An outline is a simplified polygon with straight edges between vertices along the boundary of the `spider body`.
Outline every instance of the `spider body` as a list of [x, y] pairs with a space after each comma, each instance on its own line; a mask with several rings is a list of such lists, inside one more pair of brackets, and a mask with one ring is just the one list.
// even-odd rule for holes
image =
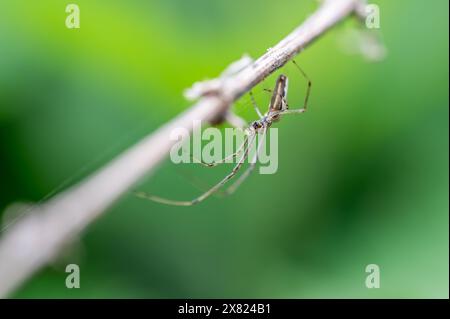
[[[282, 74], [277, 78], [273, 91], [269, 90], [272, 94], [271, 100], [267, 112], [263, 115], [259, 109], [254, 99], [252, 92], [249, 92], [251, 100], [259, 119], [252, 122], [245, 130], [247, 136], [236, 152], [228, 156], [217, 162], [211, 163], [198, 162], [205, 166], [212, 167], [225, 162], [231, 158], [235, 158], [239, 153], [243, 152], [238, 162], [231, 172], [227, 175], [219, 182], [207, 191], [193, 200], [185, 201], [180, 201], [163, 198], [142, 192], [135, 193], [136, 196], [146, 199], [165, 204], [179, 206], [191, 206], [199, 203], [220, 189], [225, 184], [235, 176], [248, 157], [250, 149], [255, 141], [256, 136], [262, 134], [258, 140], [255, 153], [246, 171], [240, 176], [236, 182], [229, 187], [225, 192], [229, 194], [233, 193], [242, 182], [248, 177], [255, 167], [258, 160], [258, 155], [262, 146], [265, 142], [266, 134], [272, 123], [279, 121], [283, 115], [289, 114], [302, 113], [306, 111], [308, 101], [311, 87], [311, 82], [301, 68], [293, 61], [296, 66], [308, 82], [303, 108], [290, 110], [287, 102], [288, 82], [288, 77]], [[244, 129], [240, 126], [239, 129]]]

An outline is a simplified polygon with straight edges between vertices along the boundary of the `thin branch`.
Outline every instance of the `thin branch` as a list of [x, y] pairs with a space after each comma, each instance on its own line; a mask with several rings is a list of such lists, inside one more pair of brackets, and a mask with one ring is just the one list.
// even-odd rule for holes
[[8, 295], [34, 273], [54, 259], [67, 242], [79, 235], [82, 231], [139, 181], [156, 169], [157, 165], [165, 159], [175, 141], [169, 138], [171, 132], [176, 128], [182, 127], [192, 131], [195, 121], [214, 122], [224, 118], [232, 102], [237, 99], [300, 52], [317, 38], [346, 17], [361, 10], [361, 0], [329, 0], [323, 2], [317, 11], [291, 33], [257, 60], [238, 71], [208, 82], [211, 86], [206, 90], [204, 84], [201, 90], [191, 91], [191, 96], [199, 97], [198, 102], [193, 106], [126, 151], [104, 167], [78, 184], [55, 196], [47, 202], [35, 206], [19, 221], [6, 231], [0, 242], [0, 297]]

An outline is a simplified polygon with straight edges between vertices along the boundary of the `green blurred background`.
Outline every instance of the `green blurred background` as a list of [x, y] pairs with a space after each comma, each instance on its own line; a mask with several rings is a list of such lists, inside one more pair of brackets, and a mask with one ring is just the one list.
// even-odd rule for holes
[[[94, 224], [54, 264], [35, 275], [12, 297], [128, 297], [151, 298], [239, 297], [296, 298], [415, 298], [448, 297], [448, 101], [448, 1], [376, 1], [381, 10], [381, 33], [389, 55], [380, 63], [368, 63], [362, 56], [346, 54], [340, 44], [355, 23], [342, 23], [295, 59], [314, 81], [309, 113], [285, 118], [279, 125], [279, 169], [275, 175], [252, 175], [232, 197], [209, 199], [200, 205], [188, 208], [164, 206], [127, 195]], [[81, 30], [69, 30], [65, 26], [67, 0], [1, 0], [0, 5], [0, 211], [13, 202], [36, 202], [63, 183], [62, 188], [77, 182], [190, 105], [182, 96], [182, 90], [198, 80], [215, 76], [245, 52], [257, 58], [313, 12], [318, 4], [314, 1], [144, 0], [111, 1], [76, 0], [81, 10]], [[229, 165], [212, 169], [189, 165], [175, 165], [168, 161], [139, 187], [149, 192], [184, 200], [200, 193], [199, 185], [212, 185], [231, 169]], [[290, 105], [301, 105], [305, 82], [291, 64], [281, 70], [290, 76]], [[81, 289], [65, 289], [65, 264], [78, 263], [81, 269]], [[365, 288], [365, 265], [375, 263], [381, 267], [381, 289]], [[247, 95], [235, 105], [235, 111], [249, 121], [256, 118]], [[260, 88], [273, 86], [274, 74], [255, 90], [259, 103], [266, 104], [270, 99]]]

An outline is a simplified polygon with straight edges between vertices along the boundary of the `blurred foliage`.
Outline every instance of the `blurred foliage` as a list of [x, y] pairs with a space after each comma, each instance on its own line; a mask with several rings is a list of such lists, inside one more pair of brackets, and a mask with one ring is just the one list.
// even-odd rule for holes
[[[375, 1], [381, 8], [381, 33], [389, 53], [385, 61], [370, 64], [360, 56], [346, 54], [338, 44], [355, 22], [342, 23], [303, 52], [296, 60], [314, 81], [309, 113], [285, 118], [279, 125], [279, 171], [273, 175], [254, 175], [231, 197], [210, 199], [190, 209], [166, 206], [126, 196], [96, 223], [52, 266], [43, 270], [16, 293], [14, 297], [144, 297], [153, 298], [222, 297], [423, 298], [448, 296], [448, 8], [448, 1]], [[77, 0], [81, 10], [81, 30], [69, 30], [64, 26], [66, 0], [1, 0], [0, 5], [0, 211], [13, 202], [36, 202], [60, 185], [60, 189], [77, 182], [190, 105], [182, 98], [182, 90], [201, 78], [214, 77], [245, 52], [256, 58], [314, 12], [315, 1], [238, 1], [178, 0], [142, 1]], [[200, 191], [193, 181], [208, 185], [217, 182], [231, 166], [209, 169], [191, 165], [176, 165], [168, 162], [139, 188], [164, 196], [186, 200]], [[305, 82], [291, 64], [281, 70], [290, 76], [290, 105], [301, 104]], [[81, 289], [66, 290], [64, 264], [76, 262], [81, 266]], [[381, 289], [365, 289], [365, 265], [376, 262], [381, 268]], [[255, 117], [247, 96], [235, 104], [235, 111], [250, 121]], [[274, 77], [269, 77], [256, 91], [258, 102], [265, 105], [269, 98], [260, 88], [273, 86]]]

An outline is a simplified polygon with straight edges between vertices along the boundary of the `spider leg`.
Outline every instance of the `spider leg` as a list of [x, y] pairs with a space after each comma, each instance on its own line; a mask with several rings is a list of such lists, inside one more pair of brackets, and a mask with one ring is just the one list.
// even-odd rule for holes
[[[200, 192], [204, 192], [210, 188], [211, 186], [206, 184], [204, 180], [193, 174], [175, 166], [174, 167], [174, 168], [181, 177], [196, 189]], [[216, 197], [220, 198], [228, 195], [225, 191], [221, 190], [220, 190], [214, 194]]]
[[245, 129], [247, 125], [246, 121], [234, 113], [230, 111], [225, 116], [225, 120], [232, 126], [245, 134], [245, 138], [243, 142], [235, 152], [225, 157], [218, 161], [210, 163], [207, 163], [197, 158], [191, 154], [190, 156], [193, 162], [200, 164], [206, 167], [213, 167], [226, 162], [227, 160], [236, 158], [236, 157], [245, 147], [245, 145], [248, 140], [248, 134], [246, 134]]
[[197, 197], [192, 200], [186, 201], [180, 201], [168, 199], [157, 196], [152, 195], [144, 192], [136, 192], [135, 195], [141, 198], [146, 199], [164, 204], [178, 206], [192, 206], [201, 202], [208, 197], [219, 190], [224, 184], [234, 177], [242, 166], [248, 155], [251, 146], [252, 146], [256, 136], [256, 134], [251, 136], [249, 144], [244, 153], [237, 164], [229, 174], [225, 176], [222, 180], [207, 191], [201, 195]]
[[312, 83], [308, 76], [306, 74], [293, 59], [292, 61], [297, 68], [298, 68], [300, 72], [307, 81], [307, 86], [305, 98], [303, 107], [299, 109], [289, 110], [284, 111], [283, 114], [289, 114], [302, 113], [306, 111], [307, 109], [309, 99], [311, 90]]
[[266, 127], [263, 132], [261, 136], [261, 138], [258, 142], [258, 144], [256, 152], [249, 166], [244, 172], [225, 192], [227, 194], [232, 194], [250, 174], [254, 169], [258, 160], [259, 154], [262, 146], [265, 142], [267, 127]]
[[260, 119], [264, 118], [263, 117], [263, 116], [254, 98], [252, 91], [249, 91], [249, 94], [254, 108], [256, 112]]
[[301, 108], [301, 109], [288, 110], [281, 112], [279, 113], [283, 115], [292, 114], [303, 113], [307, 110], [305, 108]]
[[221, 159], [221, 160], [210, 163], [203, 162], [202, 160], [198, 159], [192, 155], [191, 156], [191, 157], [195, 162], [200, 164], [206, 167], [213, 167], [226, 162], [227, 160], [236, 158], [237, 155], [245, 148], [249, 138], [247, 134], [243, 142], [235, 152]]
[[235, 114], [234, 112], [230, 111], [225, 115], [225, 121], [227, 121], [230, 125], [239, 130], [244, 131], [247, 126], [247, 122], [242, 118]]

